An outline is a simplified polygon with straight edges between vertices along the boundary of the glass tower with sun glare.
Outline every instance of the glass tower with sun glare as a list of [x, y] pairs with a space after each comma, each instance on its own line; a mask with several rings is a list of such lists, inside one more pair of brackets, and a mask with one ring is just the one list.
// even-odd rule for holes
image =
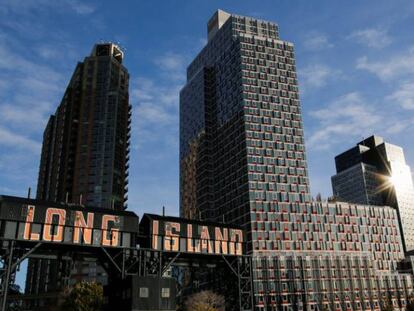
[[403, 149], [398, 146], [384, 142], [383, 138], [376, 136], [372, 136], [358, 143], [356, 146], [335, 157], [337, 174], [332, 177], [332, 183], [334, 196], [341, 200], [356, 203], [378, 205], [387, 205], [397, 209], [399, 217], [400, 228], [403, 234], [403, 240], [406, 252], [414, 249], [414, 189], [412, 180], [410, 167], [406, 164]]

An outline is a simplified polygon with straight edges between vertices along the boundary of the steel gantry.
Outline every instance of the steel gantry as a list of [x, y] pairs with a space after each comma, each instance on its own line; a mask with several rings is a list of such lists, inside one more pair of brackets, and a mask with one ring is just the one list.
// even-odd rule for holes
[[42, 256], [50, 256], [50, 251], [56, 254], [61, 253], [69, 254], [69, 258], [70, 254], [85, 253], [98, 259], [109, 275], [114, 276], [122, 280], [132, 276], [138, 276], [145, 277], [149, 276], [161, 278], [170, 268], [194, 265], [200, 267], [204, 263], [209, 266], [220, 265], [227, 267], [238, 283], [232, 286], [236, 285], [238, 289], [238, 305], [237, 310], [246, 311], [253, 310], [252, 260], [250, 256], [236, 256], [192, 254], [154, 250], [145, 248], [109, 247], [88, 247], [62, 243], [58, 244], [51, 242], [38, 242], [4, 239], [0, 239], [0, 260], [2, 267], [0, 271], [1, 311], [6, 311], [11, 302], [8, 296], [10, 285], [14, 283], [16, 270], [23, 261], [28, 258], [42, 258]]

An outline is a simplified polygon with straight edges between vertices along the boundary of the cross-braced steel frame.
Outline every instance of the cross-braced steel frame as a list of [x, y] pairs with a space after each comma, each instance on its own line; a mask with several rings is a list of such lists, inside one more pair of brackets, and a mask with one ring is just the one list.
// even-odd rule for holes
[[213, 263], [223, 261], [234, 275], [237, 279], [239, 307], [239, 310], [244, 311], [253, 310], [253, 289], [252, 266], [252, 261], [251, 256], [234, 256], [216, 255], [192, 254], [176, 252], [170, 252], [147, 249], [134, 249], [126, 248], [114, 250], [102, 248], [103, 253], [108, 259], [106, 264], [112, 264], [114, 268], [120, 274], [122, 278], [133, 275], [162, 277], [166, 271], [177, 263], [182, 263], [188, 261], [195, 262], [197, 258], [209, 256], [209, 262]]
[[2, 265], [0, 272], [0, 294], [1, 307], [0, 311], [6, 311], [9, 289], [9, 285], [13, 283], [16, 270], [20, 263], [27, 258], [35, 255], [39, 258], [51, 249], [58, 249], [63, 252], [87, 252], [99, 259], [101, 263], [107, 271], [109, 275], [114, 275], [123, 280], [130, 276], [144, 276], [162, 277], [170, 268], [176, 264], [181, 264], [187, 262], [195, 262], [208, 259], [208, 262], [214, 263], [223, 262], [235, 276], [237, 280], [238, 292], [239, 310], [244, 311], [254, 310], [253, 295], [252, 260], [250, 256], [237, 256], [194, 254], [175, 252], [171, 252], [140, 248], [91, 247], [60, 243], [46, 242], [33, 242], [17, 240], [3, 239], [0, 238], [0, 262]]

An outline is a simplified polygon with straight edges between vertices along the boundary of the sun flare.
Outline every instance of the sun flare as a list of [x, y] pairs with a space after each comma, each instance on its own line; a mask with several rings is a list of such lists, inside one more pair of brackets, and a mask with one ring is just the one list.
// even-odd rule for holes
[[389, 180], [392, 185], [397, 188], [402, 188], [406, 187], [410, 184], [411, 178], [412, 177], [408, 175], [403, 173], [404, 172], [396, 172], [389, 177]]

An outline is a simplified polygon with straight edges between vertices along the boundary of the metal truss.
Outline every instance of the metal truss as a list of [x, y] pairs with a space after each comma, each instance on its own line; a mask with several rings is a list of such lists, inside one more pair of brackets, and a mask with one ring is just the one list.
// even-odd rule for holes
[[239, 310], [246, 311], [254, 309], [253, 285], [252, 264], [252, 260], [251, 256], [237, 256], [230, 260], [225, 256], [221, 256], [226, 263], [232, 272], [234, 273], [238, 280], [239, 300]]
[[[180, 255], [182, 253], [177, 253], [172, 256], [168, 253], [160, 251], [148, 249], [138, 249], [124, 248], [116, 251], [106, 248], [101, 248], [105, 258], [101, 258], [104, 264], [106, 260], [108, 262], [119, 272], [121, 279], [125, 279], [128, 276], [136, 275], [139, 276], [147, 276], [162, 277], [166, 271], [170, 268]], [[109, 269], [108, 264], [106, 265]]]
[[99, 260], [110, 276], [123, 280], [130, 276], [142, 276], [163, 277], [168, 270], [173, 266], [185, 263], [192, 263], [208, 259], [208, 261], [214, 263], [225, 262], [225, 266], [229, 268], [236, 277], [238, 282], [239, 302], [239, 310], [244, 311], [254, 310], [253, 297], [252, 260], [250, 256], [227, 256], [199, 255], [169, 252], [140, 248], [84, 247], [80, 248], [74, 245], [68, 245], [44, 242], [39, 242], [21, 243], [21, 241], [0, 239], [0, 263], [3, 267], [0, 270], [0, 295], [1, 307], [0, 311], [7, 311], [8, 293], [11, 285], [14, 281], [16, 271], [21, 262], [30, 257], [42, 258], [42, 256], [46, 256], [51, 249], [56, 250], [61, 254], [64, 253], [68, 254], [87, 253], [95, 257]]
[[16, 271], [18, 267], [21, 263], [23, 261], [38, 250], [42, 244], [41, 242], [37, 243], [33, 246], [28, 248], [22, 248], [15, 244], [18, 243], [14, 240], [1, 240], [0, 253], [2, 268], [0, 271], [0, 291], [1, 311], [5, 311], [7, 307], [7, 299], [10, 287], [10, 285], [14, 283]]

